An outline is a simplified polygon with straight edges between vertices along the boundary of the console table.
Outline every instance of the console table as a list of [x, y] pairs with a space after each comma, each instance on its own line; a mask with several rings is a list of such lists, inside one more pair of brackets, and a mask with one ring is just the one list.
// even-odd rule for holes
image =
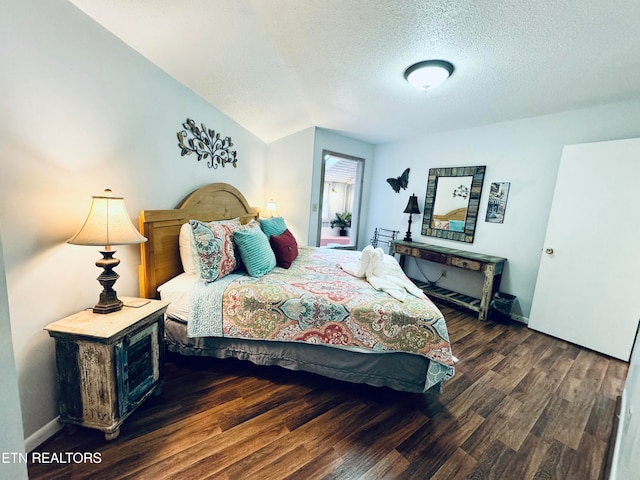
[[503, 268], [507, 259], [505, 258], [417, 242], [392, 241], [393, 253], [400, 255], [400, 264], [404, 271], [406, 257], [408, 256], [466, 270], [484, 273], [484, 280], [481, 298], [475, 298], [440, 287], [430, 283], [413, 279], [411, 280], [430, 297], [444, 300], [456, 305], [478, 312], [478, 319], [486, 320], [490, 302], [493, 296], [499, 289]]

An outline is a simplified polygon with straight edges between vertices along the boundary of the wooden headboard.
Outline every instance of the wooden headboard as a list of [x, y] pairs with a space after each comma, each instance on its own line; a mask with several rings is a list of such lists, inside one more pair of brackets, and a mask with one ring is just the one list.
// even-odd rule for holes
[[181, 226], [191, 220], [209, 221], [239, 218], [243, 224], [259, 217], [259, 209], [250, 206], [240, 191], [227, 183], [213, 183], [197, 189], [187, 196], [174, 210], [144, 210], [140, 212], [139, 223], [140, 231], [149, 240], [141, 245], [141, 263], [139, 271], [140, 296], [144, 298], [156, 298], [158, 286], [183, 272], [179, 251], [179, 234]]

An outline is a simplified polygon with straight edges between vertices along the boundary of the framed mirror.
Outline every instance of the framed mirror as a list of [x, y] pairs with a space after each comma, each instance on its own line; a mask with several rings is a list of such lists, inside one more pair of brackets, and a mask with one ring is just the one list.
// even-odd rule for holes
[[435, 237], [471, 243], [473, 242], [477, 220], [479, 205], [486, 166], [435, 168], [430, 169], [424, 207], [422, 230], [422, 235]]

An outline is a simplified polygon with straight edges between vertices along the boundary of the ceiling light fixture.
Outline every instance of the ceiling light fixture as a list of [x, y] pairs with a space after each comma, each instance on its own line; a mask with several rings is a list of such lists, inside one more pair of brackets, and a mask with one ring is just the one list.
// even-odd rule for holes
[[454, 66], [449, 62], [442, 60], [427, 60], [415, 64], [407, 68], [404, 74], [405, 79], [414, 87], [421, 90], [426, 90], [434, 88], [442, 84], [454, 71]]

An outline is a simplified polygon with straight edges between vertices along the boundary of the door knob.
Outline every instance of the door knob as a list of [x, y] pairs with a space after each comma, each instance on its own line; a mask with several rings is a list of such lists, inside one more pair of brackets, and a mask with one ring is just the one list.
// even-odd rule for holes
[[554, 252], [553, 248], [546, 248], [545, 251], [546, 254], [552, 255]]

